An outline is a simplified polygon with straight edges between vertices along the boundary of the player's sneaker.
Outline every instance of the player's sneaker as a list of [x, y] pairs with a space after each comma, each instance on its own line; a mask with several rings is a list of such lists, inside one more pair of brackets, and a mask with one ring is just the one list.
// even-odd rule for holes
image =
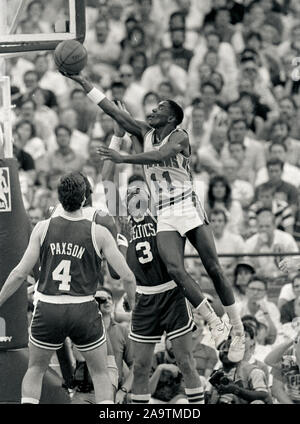
[[211, 334], [212, 337], [215, 343], [216, 348], [218, 349], [221, 344], [227, 339], [230, 332], [231, 327], [226, 324], [225, 322], [220, 319], [214, 323], [210, 324], [209, 327]]
[[233, 333], [231, 339], [232, 340], [229, 348], [228, 355], [228, 359], [232, 362], [239, 362], [244, 358], [245, 350], [245, 334], [243, 333]]

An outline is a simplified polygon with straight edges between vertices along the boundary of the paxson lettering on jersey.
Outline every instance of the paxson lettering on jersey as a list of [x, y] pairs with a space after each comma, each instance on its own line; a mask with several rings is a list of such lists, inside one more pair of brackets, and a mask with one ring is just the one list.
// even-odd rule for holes
[[50, 247], [52, 255], [65, 255], [75, 257], [79, 259], [82, 259], [82, 257], [86, 249], [75, 244], [74, 246], [72, 243], [50, 243]]
[[130, 242], [131, 242], [138, 239], [145, 238], [149, 237], [156, 236], [156, 230], [153, 224], [151, 223], [146, 223], [148, 224], [143, 224], [133, 225], [131, 229], [131, 238]]
[[11, 192], [10, 179], [9, 168], [7, 167], [0, 167], [0, 212], [10, 212], [11, 210]]

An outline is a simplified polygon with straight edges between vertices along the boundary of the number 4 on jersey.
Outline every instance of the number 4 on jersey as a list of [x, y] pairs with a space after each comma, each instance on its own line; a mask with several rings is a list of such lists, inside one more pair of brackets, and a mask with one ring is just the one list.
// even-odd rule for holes
[[70, 291], [70, 287], [71, 279], [70, 271], [71, 261], [69, 260], [62, 260], [52, 273], [52, 279], [55, 281], [61, 281], [61, 283], [58, 288], [62, 291]]

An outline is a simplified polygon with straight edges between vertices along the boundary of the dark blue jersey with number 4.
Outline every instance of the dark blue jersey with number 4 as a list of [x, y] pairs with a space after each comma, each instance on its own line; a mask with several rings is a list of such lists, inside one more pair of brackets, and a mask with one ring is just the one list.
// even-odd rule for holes
[[136, 278], [137, 285], [151, 287], [163, 284], [169, 282], [171, 279], [163, 262], [159, 254], [156, 239], [157, 223], [155, 219], [149, 212], [140, 220], [131, 219], [131, 235], [127, 252], [127, 262], [134, 274]]

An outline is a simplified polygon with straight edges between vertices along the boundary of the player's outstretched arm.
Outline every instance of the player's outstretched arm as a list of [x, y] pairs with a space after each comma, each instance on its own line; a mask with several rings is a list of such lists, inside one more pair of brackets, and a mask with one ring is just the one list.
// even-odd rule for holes
[[133, 155], [122, 155], [118, 152], [112, 149], [104, 147], [100, 148], [98, 151], [103, 160], [108, 160], [112, 161], [116, 163], [125, 163], [145, 165], [161, 162], [175, 156], [176, 154], [186, 150], [189, 144], [188, 136], [185, 132], [181, 131], [175, 131], [171, 136], [169, 142], [160, 149], [156, 151], [152, 151]]
[[118, 249], [115, 241], [107, 229], [96, 224], [96, 240], [99, 250], [102, 251], [105, 257], [109, 263], [119, 276], [122, 283], [127, 294], [128, 300], [131, 310], [134, 308], [135, 300], [136, 283], [135, 278], [132, 272], [128, 266], [124, 258]]
[[138, 137], [143, 137], [145, 133], [151, 129], [146, 123], [146, 122], [134, 120], [128, 113], [123, 110], [121, 110], [111, 101], [98, 89], [93, 86], [87, 79], [80, 74], [76, 75], [69, 75], [63, 72], [61, 72], [64, 76], [73, 80], [80, 84], [87, 94], [88, 97], [96, 104], [107, 114], [117, 121], [126, 131]]
[[14, 294], [20, 287], [39, 259], [41, 235], [45, 225], [45, 221], [40, 221], [35, 227], [32, 232], [28, 246], [21, 260], [17, 266], [13, 269], [4, 284], [0, 293], [0, 308], [4, 303], [4, 302]]

